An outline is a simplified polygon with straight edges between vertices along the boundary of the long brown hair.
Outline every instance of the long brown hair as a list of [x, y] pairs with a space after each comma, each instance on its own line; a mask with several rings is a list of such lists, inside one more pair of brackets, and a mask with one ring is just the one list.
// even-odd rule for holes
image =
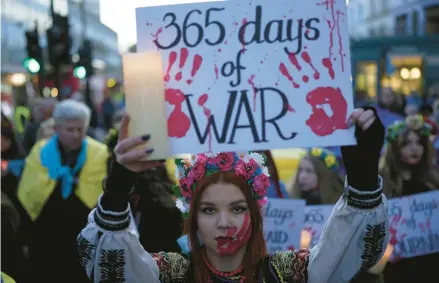
[[199, 182], [199, 183], [193, 195], [189, 216], [186, 223], [185, 231], [189, 236], [192, 253], [192, 266], [195, 278], [195, 282], [202, 283], [208, 274], [208, 271], [203, 261], [203, 249], [198, 239], [198, 228], [197, 215], [200, 205], [201, 196], [206, 188], [212, 184], [225, 183], [236, 185], [245, 196], [248, 206], [250, 214], [252, 226], [252, 233], [249, 240], [243, 262], [244, 274], [247, 282], [253, 282], [254, 267], [258, 265], [263, 258], [267, 256], [266, 246], [263, 234], [263, 221], [261, 212], [256, 201], [252, 196], [251, 190], [246, 180], [242, 177], [238, 176], [231, 172], [218, 172], [206, 177]]
[[[313, 166], [315, 172], [317, 176], [318, 182], [318, 189], [320, 193], [320, 197], [322, 204], [331, 204], [336, 203], [341, 196], [344, 189], [344, 185], [343, 181], [338, 173], [327, 168], [323, 161], [320, 160], [320, 159], [309, 154], [307, 154], [300, 160], [306, 159], [310, 161]], [[302, 192], [299, 185], [298, 180], [298, 173], [292, 178], [292, 183], [290, 186], [289, 194], [291, 198], [296, 199], [302, 199]]]
[[405, 166], [401, 160], [401, 149], [407, 141], [409, 132], [411, 131], [415, 133], [420, 137], [420, 142], [424, 149], [424, 153], [419, 164], [416, 165], [418, 172], [420, 172], [420, 177], [419, 181], [425, 185], [428, 189], [435, 189], [439, 188], [439, 173], [437, 168], [435, 168], [435, 150], [428, 136], [422, 135], [417, 131], [411, 130], [403, 133], [396, 139], [388, 144], [380, 164], [380, 174], [383, 178], [386, 184], [384, 186], [384, 191], [387, 197], [400, 197], [403, 193], [403, 177], [400, 172], [403, 171]]

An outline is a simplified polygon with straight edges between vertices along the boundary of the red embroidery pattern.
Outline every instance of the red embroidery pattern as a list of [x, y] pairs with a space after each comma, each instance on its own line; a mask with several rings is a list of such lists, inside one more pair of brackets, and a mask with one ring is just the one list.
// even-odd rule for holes
[[152, 258], [155, 260], [161, 274], [166, 274], [169, 272], [171, 265], [170, 267], [170, 263], [166, 253], [165, 252], [161, 252], [159, 253], [155, 253], [151, 254]]
[[302, 250], [295, 251], [295, 257], [292, 258], [293, 279], [295, 283], [296, 282], [306, 283], [307, 281], [307, 269], [309, 261], [310, 250], [308, 249], [300, 249]]
[[156, 261], [158, 268], [159, 266], [160, 278], [160, 282], [166, 283], [175, 282], [185, 282], [185, 278], [189, 267], [189, 261], [181, 255], [177, 253], [171, 253], [161, 252], [157, 253], [151, 254], [152, 258]]

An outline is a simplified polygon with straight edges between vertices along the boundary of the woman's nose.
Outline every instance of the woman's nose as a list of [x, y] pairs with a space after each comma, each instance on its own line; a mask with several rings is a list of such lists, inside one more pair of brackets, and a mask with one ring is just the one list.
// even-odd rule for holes
[[218, 225], [216, 225], [220, 228], [228, 228], [230, 226], [229, 223], [229, 219], [228, 212], [223, 211], [218, 214], [219, 216], [218, 221]]
[[299, 173], [298, 179], [300, 183], [304, 183], [302, 182], [306, 181], [306, 174], [304, 173]]

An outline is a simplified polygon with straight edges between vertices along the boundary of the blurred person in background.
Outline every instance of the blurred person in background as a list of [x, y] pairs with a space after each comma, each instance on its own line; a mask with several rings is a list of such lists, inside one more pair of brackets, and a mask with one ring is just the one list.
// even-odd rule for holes
[[55, 124], [55, 122], [53, 118], [51, 118], [41, 123], [37, 133], [37, 141], [44, 139], [48, 139], [52, 137], [55, 133], [55, 128], [54, 130]]
[[[182, 235], [184, 223], [180, 212], [175, 205], [176, 201], [172, 190], [173, 182], [169, 176], [165, 164], [158, 166], [137, 174], [136, 180], [131, 197], [130, 202], [131, 209], [140, 237], [140, 242], [144, 248], [155, 252], [159, 252], [163, 250], [174, 252], [180, 252], [181, 250], [177, 240]], [[118, 140], [118, 130], [113, 128], [108, 135], [106, 142], [111, 155]], [[162, 227], [159, 229], [155, 229], [154, 233], [151, 233], [151, 227]], [[111, 166], [112, 158], [109, 158], [108, 166]]]
[[17, 138], [12, 121], [8, 118], [1, 112], [1, 159], [2, 163], [1, 170], [1, 191], [5, 193], [8, 197], [12, 199], [16, 199], [16, 192], [22, 167], [24, 164], [25, 153], [22, 147]]
[[379, 96], [379, 100], [378, 104], [379, 108], [388, 110], [389, 111], [395, 114], [402, 115], [404, 115], [405, 101], [404, 97], [401, 95], [397, 95], [391, 88], [385, 87], [381, 89], [381, 93]]
[[274, 159], [271, 153], [271, 151], [267, 150], [263, 151], [254, 151], [261, 154], [262, 154], [266, 156], [266, 165], [268, 169], [270, 177], [270, 186], [267, 190], [267, 197], [270, 198], [288, 198], [288, 195], [285, 184], [279, 179], [279, 176]]
[[116, 108], [112, 100], [112, 96], [111, 95], [110, 90], [107, 89], [104, 94], [104, 98], [102, 104], [102, 112], [104, 125], [104, 129], [108, 131], [109, 130], [113, 127], [113, 119], [116, 112]]
[[20, 234], [28, 236], [24, 239], [29, 247], [29, 258], [32, 270], [32, 275], [36, 282], [69, 282], [74, 283], [89, 282], [80, 265], [76, 245], [76, 237], [86, 221], [91, 209], [95, 207], [102, 192], [102, 182], [107, 173], [106, 163], [108, 156], [108, 150], [105, 145], [86, 136], [87, 129], [90, 121], [90, 110], [85, 104], [72, 100], [64, 100], [56, 105], [53, 114], [55, 134], [50, 139], [39, 141], [32, 149], [28, 157], [18, 189], [18, 198], [22, 207], [23, 228]]
[[439, 188], [439, 174], [438, 170], [434, 165], [434, 159], [435, 151], [430, 139], [432, 133], [432, 129], [430, 125], [426, 123], [421, 115], [413, 115], [406, 118], [404, 122], [398, 122], [389, 127], [386, 139], [388, 143], [381, 161], [380, 168], [382, 176], [387, 180], [391, 182], [384, 190], [388, 197], [397, 197], [420, 193]]
[[[16, 283], [31, 282], [29, 277], [31, 276], [27, 259], [25, 255], [23, 247], [17, 235], [20, 223], [20, 219], [19, 214], [12, 201], [4, 192], [1, 192], [1, 263], [2, 279], [13, 279]], [[3, 281], [7, 283], [8, 281]]]
[[[399, 122], [389, 127], [386, 139], [388, 143], [381, 161], [380, 168], [380, 173], [385, 182], [384, 191], [388, 198], [405, 196], [435, 190], [439, 188], [439, 174], [438, 170], [434, 165], [435, 152], [432, 144], [430, 140], [431, 132], [431, 126], [425, 122], [421, 115], [415, 115], [406, 117], [405, 122]], [[386, 283], [415, 282], [439, 282], [438, 269], [439, 253], [435, 253], [427, 255], [404, 259], [388, 264], [384, 272]]]
[[38, 133], [40, 126], [40, 124], [52, 118], [52, 114], [55, 106], [58, 102], [55, 98], [46, 98], [44, 99], [38, 99], [33, 102], [32, 111], [32, 120], [27, 124], [24, 135], [23, 140], [23, 146], [28, 154], [34, 145], [38, 140]]
[[336, 156], [329, 150], [321, 148], [311, 148], [301, 159], [296, 174], [293, 178], [288, 190], [290, 198], [297, 199], [305, 199], [307, 205], [334, 204], [338, 201], [344, 190], [344, 183], [339, 174], [339, 167]]

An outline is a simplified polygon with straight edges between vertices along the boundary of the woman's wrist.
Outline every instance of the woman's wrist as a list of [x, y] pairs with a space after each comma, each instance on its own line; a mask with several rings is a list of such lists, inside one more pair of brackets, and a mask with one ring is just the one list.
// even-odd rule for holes
[[104, 195], [102, 199], [102, 206], [105, 210], [116, 211], [122, 211], [126, 209], [128, 204], [130, 194], [136, 182], [137, 177], [137, 173], [130, 171], [120, 164], [113, 159], [109, 173], [108, 177], [103, 181], [103, 185]]
[[372, 191], [377, 189], [379, 177], [378, 162], [375, 158], [360, 158], [354, 163], [346, 164], [346, 172], [348, 184], [353, 187], [359, 190], [368, 191]]

